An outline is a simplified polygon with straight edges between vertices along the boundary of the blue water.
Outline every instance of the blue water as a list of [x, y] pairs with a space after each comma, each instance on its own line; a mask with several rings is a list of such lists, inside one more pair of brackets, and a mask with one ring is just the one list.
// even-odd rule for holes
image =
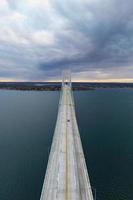
[[42, 92], [4, 91], [0, 91], [0, 200], [39, 200], [42, 185], [48, 158], [48, 153], [50, 146], [54, 129], [57, 111], [57, 106], [58, 102], [59, 94], [58, 92]]
[[[39, 200], [44, 177], [48, 158], [48, 154], [51, 143], [55, 125], [58, 107], [59, 93], [50, 91], [45, 92], [29, 91], [4, 91], [0, 91], [0, 200]], [[98, 89], [100, 90], [90, 91], [74, 92], [77, 117], [84, 151], [87, 165], [92, 186], [97, 189], [97, 200], [133, 200], [133, 125], [133, 89]]]
[[133, 200], [133, 89], [102, 89], [100, 90], [93, 91], [87, 92], [76, 92], [75, 94], [77, 117], [78, 121], [83, 145], [87, 164], [89, 171], [91, 181], [92, 185], [97, 191], [97, 200]]

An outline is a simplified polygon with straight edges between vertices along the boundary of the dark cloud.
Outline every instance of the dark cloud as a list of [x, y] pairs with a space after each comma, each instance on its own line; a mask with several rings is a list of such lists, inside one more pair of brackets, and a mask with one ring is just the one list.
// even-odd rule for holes
[[[32, 78], [38, 79], [43, 77], [47, 78], [53, 77], [54, 72], [56, 77], [62, 69], [70, 68], [74, 72], [78, 74], [86, 71], [86, 73], [94, 72], [94, 74], [100, 71], [99, 79], [104, 77], [107, 78], [113, 78], [113, 77], [117, 68], [120, 74], [118, 78], [126, 74], [126, 78], [131, 77], [133, 61], [132, 54], [133, 56], [133, 2], [130, 0], [125, 1], [123, 0], [84, 0], [86, 1], [78, 0], [50, 0], [45, 8], [41, 6], [41, 0], [39, 0], [40, 4], [35, 4], [35, 0], [29, 1], [21, 0], [20, 2], [16, 1], [8, 1], [11, 10], [15, 10], [13, 15], [15, 20], [7, 24], [7, 27], [11, 29], [9, 33], [10, 37], [6, 43], [1, 42], [2, 46], [4, 50], [0, 57], [1, 60], [4, 59], [6, 54], [9, 62], [14, 61], [15, 71], [18, 65], [19, 69], [19, 62], [24, 64], [24, 70], [27, 70], [27, 78], [34, 79]], [[18, 20], [22, 20], [21, 27], [14, 28], [20, 21]], [[14, 44], [17, 52], [11, 50]], [[17, 41], [23, 41], [22, 45]], [[6, 52], [12, 52], [8, 56]], [[23, 66], [21, 64], [21, 70], [23, 70]], [[12, 46], [9, 44], [12, 40]], [[9, 46], [7, 48], [7, 42]]]
[[[87, 6], [87, 0], [85, 6], [79, 0], [77, 4], [76, 1], [71, 2], [69, 1], [61, 1], [59, 0], [54, 2], [54, 5], [58, 14], [62, 17], [68, 20], [67, 29], [73, 30], [75, 34], [75, 38], [78, 33], [82, 33], [82, 37], [76, 44], [78, 49], [80, 53], [77, 55], [71, 56], [68, 58], [63, 58], [52, 60], [49, 62], [41, 62], [38, 67], [45, 70], [51, 70], [54, 68], [61, 68], [61, 69], [69, 67], [76, 71], [80, 70], [105, 69], [110, 68], [108, 69], [119, 67], [127, 67], [133, 65], [133, 60], [132, 56], [133, 52], [133, 21], [132, 23], [133, 15], [132, 9], [133, 3], [132, 1], [110, 1], [112, 2], [102, 0], [95, 3], [91, 3]], [[62, 39], [62, 45], [64, 45], [64, 52], [65, 50], [65, 41], [70, 47], [70, 51], [72, 45], [75, 46], [75, 41], [70, 39], [68, 37]], [[88, 38], [91, 42], [93, 47], [90, 51], [90, 46], [83, 41], [87, 41]], [[57, 37], [61, 36], [59, 34]]]

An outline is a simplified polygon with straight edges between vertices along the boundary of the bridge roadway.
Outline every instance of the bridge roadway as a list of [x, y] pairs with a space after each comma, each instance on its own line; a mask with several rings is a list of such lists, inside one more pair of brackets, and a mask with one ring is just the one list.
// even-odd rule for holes
[[93, 197], [86, 165], [81, 142], [78, 128], [76, 120], [74, 104], [71, 87], [65, 84], [62, 88], [59, 105], [57, 120], [52, 144], [47, 168], [43, 186], [40, 200], [93, 200]]

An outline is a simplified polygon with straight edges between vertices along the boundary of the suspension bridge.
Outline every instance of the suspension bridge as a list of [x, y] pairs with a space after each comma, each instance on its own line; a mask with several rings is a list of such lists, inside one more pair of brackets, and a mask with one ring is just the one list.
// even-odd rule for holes
[[91, 187], [86, 165], [83, 151], [79, 132], [75, 112], [74, 101], [72, 92], [71, 77], [70, 73], [66, 73], [63, 77], [62, 86], [60, 97], [58, 112], [57, 120], [54, 134], [50, 153], [47, 168], [43, 185], [40, 200], [93, 200], [92, 188]]

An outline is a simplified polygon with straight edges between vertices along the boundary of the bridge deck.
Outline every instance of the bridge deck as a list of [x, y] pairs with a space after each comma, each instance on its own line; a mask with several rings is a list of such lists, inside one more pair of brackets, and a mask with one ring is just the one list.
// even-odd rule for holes
[[83, 152], [80, 138], [77, 124], [75, 115], [75, 111], [74, 104], [71, 92], [71, 87], [65, 84], [62, 89], [61, 97], [60, 98], [58, 114], [56, 126], [50, 153], [47, 169], [43, 186], [40, 200], [93, 200], [93, 198], [89, 179]]

